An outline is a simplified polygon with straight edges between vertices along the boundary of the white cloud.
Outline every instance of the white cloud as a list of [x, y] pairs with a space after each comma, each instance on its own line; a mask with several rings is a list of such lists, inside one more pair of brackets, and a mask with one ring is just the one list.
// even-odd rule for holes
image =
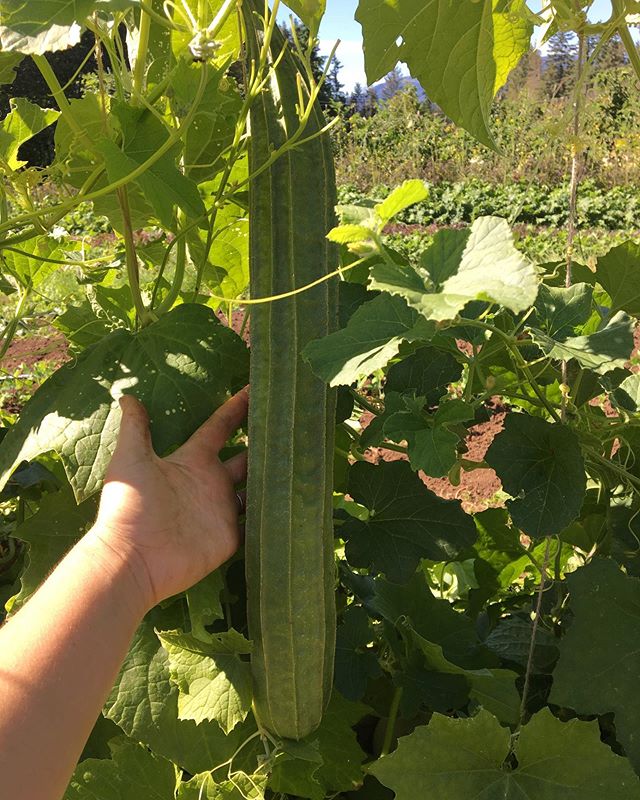
[[[362, 40], [342, 40], [336, 53], [337, 57], [343, 66], [340, 75], [340, 80], [344, 85], [347, 92], [351, 92], [357, 82], [366, 87], [367, 81], [364, 66], [364, 57]], [[321, 39], [319, 43], [321, 54], [328, 57], [335, 44], [335, 40]]]

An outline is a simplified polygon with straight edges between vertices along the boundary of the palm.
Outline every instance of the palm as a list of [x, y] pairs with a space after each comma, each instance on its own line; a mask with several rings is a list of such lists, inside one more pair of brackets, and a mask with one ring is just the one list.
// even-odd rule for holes
[[236, 550], [240, 540], [235, 485], [243, 480], [246, 470], [246, 459], [243, 454], [223, 464], [218, 457], [219, 449], [246, 415], [246, 393], [240, 393], [219, 410], [186, 444], [166, 459], [160, 459], [153, 451], [143, 410], [127, 401], [118, 446], [107, 475], [100, 506], [99, 521], [110, 537], [110, 543], [119, 548], [132, 549], [139, 558], [148, 576], [154, 603], [191, 586], [228, 559]]

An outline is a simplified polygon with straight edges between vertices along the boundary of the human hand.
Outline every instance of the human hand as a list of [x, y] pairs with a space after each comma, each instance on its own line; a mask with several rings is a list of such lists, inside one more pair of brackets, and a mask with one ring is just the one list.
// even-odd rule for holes
[[225, 463], [221, 462], [218, 453], [246, 417], [248, 406], [248, 392], [245, 388], [217, 410], [182, 447], [163, 460], [153, 451], [146, 410], [133, 396], [124, 396], [121, 400], [122, 418], [117, 446], [107, 472], [96, 524], [90, 534], [115, 555], [128, 561], [141, 592], [143, 605], [148, 609], [165, 599], [189, 588], [223, 563], [235, 552], [240, 542], [239, 511], [235, 486], [246, 478], [247, 452], [235, 456]]

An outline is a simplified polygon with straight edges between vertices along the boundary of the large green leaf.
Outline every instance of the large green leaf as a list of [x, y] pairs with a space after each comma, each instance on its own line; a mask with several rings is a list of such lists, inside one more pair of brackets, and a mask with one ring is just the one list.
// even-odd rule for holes
[[510, 9], [506, 3], [494, 0], [406, 0], [397, 3], [385, 0], [360, 0], [356, 17], [363, 27], [366, 73], [371, 84], [392, 70], [399, 61], [407, 63], [412, 74], [421, 84], [429, 97], [457, 124], [465, 128], [483, 143], [495, 147], [490, 128], [490, 109], [494, 97], [529, 46], [532, 26], [519, 11], [519, 3]]
[[14, 170], [27, 163], [18, 159], [18, 151], [21, 145], [54, 122], [59, 116], [59, 112], [51, 109], [43, 109], [24, 98], [11, 98], [10, 103], [10, 112], [0, 123], [0, 163], [6, 163], [10, 169]]
[[[120, 726], [128, 736], [147, 745], [156, 753], [169, 759], [193, 775], [206, 772], [227, 761], [256, 729], [251, 716], [227, 734], [214, 722], [203, 721], [198, 726], [193, 720], [180, 720], [178, 714], [178, 688], [170, 679], [169, 656], [158, 639], [153, 627], [166, 630], [184, 627], [185, 621], [178, 605], [162, 611], [156, 608], [138, 629], [105, 707], [105, 716]], [[247, 767], [253, 772], [256, 765], [256, 748], [249, 746], [242, 751], [242, 763], [234, 765], [241, 770]]]
[[415, 800], [418, 796], [437, 800], [462, 800], [469, 797], [487, 800], [629, 800], [640, 798], [640, 783], [626, 760], [616, 755], [601, 741], [598, 722], [560, 722], [546, 709], [536, 715], [520, 732], [515, 748], [516, 768], [507, 763], [510, 747], [510, 734], [488, 713], [484, 711], [471, 719], [453, 719], [435, 714], [428, 726], [419, 727], [409, 736], [400, 740], [398, 750], [373, 764], [369, 769], [381, 782], [395, 791], [397, 800]]
[[310, 364], [314, 372], [332, 386], [346, 385], [383, 367], [397, 354], [400, 344], [405, 341], [429, 340], [435, 331], [435, 327], [425, 321], [400, 298], [383, 293], [358, 308], [349, 321], [347, 327], [323, 339], [311, 342], [303, 352], [304, 357]]
[[212, 310], [198, 305], [183, 305], [136, 334], [123, 330], [116, 331], [81, 354], [78, 359], [64, 366], [40, 387], [0, 445], [0, 470], [2, 487], [19, 461], [32, 459], [43, 453], [55, 450], [60, 456], [79, 502], [100, 489], [105, 470], [115, 446], [120, 417], [118, 398], [124, 393], [134, 393], [145, 405], [149, 414], [154, 445], [158, 453], [163, 454], [170, 448], [183, 442], [225, 399], [229, 390], [236, 391], [247, 383], [248, 352], [238, 336], [219, 323]]
[[437, 234], [423, 261], [423, 269], [417, 270], [408, 265], [382, 263], [374, 265], [371, 270], [371, 286], [404, 298], [409, 305], [419, 311], [425, 318], [439, 322], [455, 319], [469, 302], [480, 300], [498, 304], [516, 312], [522, 312], [533, 304], [538, 293], [539, 281], [534, 265], [515, 248], [511, 231], [506, 220], [496, 217], [481, 217], [466, 231], [442, 231]]
[[560, 643], [560, 659], [554, 672], [554, 681], [550, 698], [551, 702], [574, 709], [580, 714], [615, 714], [616, 734], [636, 769], [640, 771], [640, 695], [637, 690], [637, 679], [640, 672], [640, 580], [624, 575], [614, 561], [596, 558], [592, 563], [569, 576], [567, 580], [573, 619], [567, 632]]
[[97, 503], [94, 497], [77, 506], [70, 485], [65, 484], [62, 488], [43, 497], [37, 512], [18, 527], [15, 535], [29, 545], [25, 568], [21, 576], [21, 591], [11, 602], [11, 610], [16, 611], [40, 585], [52, 569], [91, 526], [95, 519]]
[[496, 471], [505, 489], [514, 499], [506, 502], [515, 524], [530, 537], [545, 537], [559, 533], [578, 517], [585, 497], [586, 483], [582, 453], [576, 435], [566, 426], [548, 423], [541, 419], [524, 414], [512, 413], [507, 416], [504, 429], [494, 440], [485, 457], [486, 462]]
[[152, 753], [142, 745], [127, 740], [122, 736], [109, 743], [112, 754], [112, 759], [89, 759], [82, 762], [76, 769], [62, 800], [140, 800], [144, 797], [156, 800], [173, 800], [177, 782], [173, 763]]
[[0, 85], [11, 84], [15, 78], [16, 71], [17, 67], [21, 60], [22, 56], [18, 53], [0, 52]]
[[640, 317], [640, 245], [630, 241], [611, 249], [606, 255], [598, 259], [595, 278], [610, 296], [612, 303], [612, 311], [622, 310], [636, 317]]
[[369, 510], [369, 519], [365, 522], [350, 517], [340, 529], [340, 536], [347, 540], [346, 552], [349, 562], [355, 567], [369, 567], [374, 571], [386, 574], [389, 579], [401, 583], [410, 579], [422, 557], [438, 561], [455, 559], [462, 550], [474, 543], [476, 532], [472, 518], [463, 511], [459, 502], [443, 500], [429, 490], [406, 462], [383, 462], [376, 466], [361, 461], [350, 467], [348, 495]]
[[533, 339], [550, 358], [558, 360], [576, 360], [582, 367], [604, 375], [616, 369], [623, 369], [630, 358], [634, 345], [635, 322], [624, 312], [619, 312], [610, 319], [605, 327], [594, 333], [557, 341], [538, 330], [532, 330]]
[[251, 676], [249, 662], [240, 660], [239, 655], [249, 653], [251, 649], [250, 643], [240, 634], [232, 630], [224, 633], [213, 635], [205, 642], [188, 634], [172, 631], [158, 633], [159, 638], [168, 655], [171, 681], [179, 688], [178, 705], [178, 715], [180, 720], [193, 720], [198, 724], [204, 721], [216, 721], [226, 734], [246, 719], [251, 707], [252, 697]]

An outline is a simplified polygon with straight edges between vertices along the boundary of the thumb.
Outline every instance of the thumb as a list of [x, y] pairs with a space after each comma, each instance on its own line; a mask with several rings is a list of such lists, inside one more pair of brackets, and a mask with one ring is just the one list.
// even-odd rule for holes
[[111, 462], [111, 467], [125, 466], [133, 462], [137, 462], [153, 454], [153, 448], [149, 426], [149, 419], [145, 407], [133, 395], [123, 395], [119, 402], [122, 414], [117, 443]]

